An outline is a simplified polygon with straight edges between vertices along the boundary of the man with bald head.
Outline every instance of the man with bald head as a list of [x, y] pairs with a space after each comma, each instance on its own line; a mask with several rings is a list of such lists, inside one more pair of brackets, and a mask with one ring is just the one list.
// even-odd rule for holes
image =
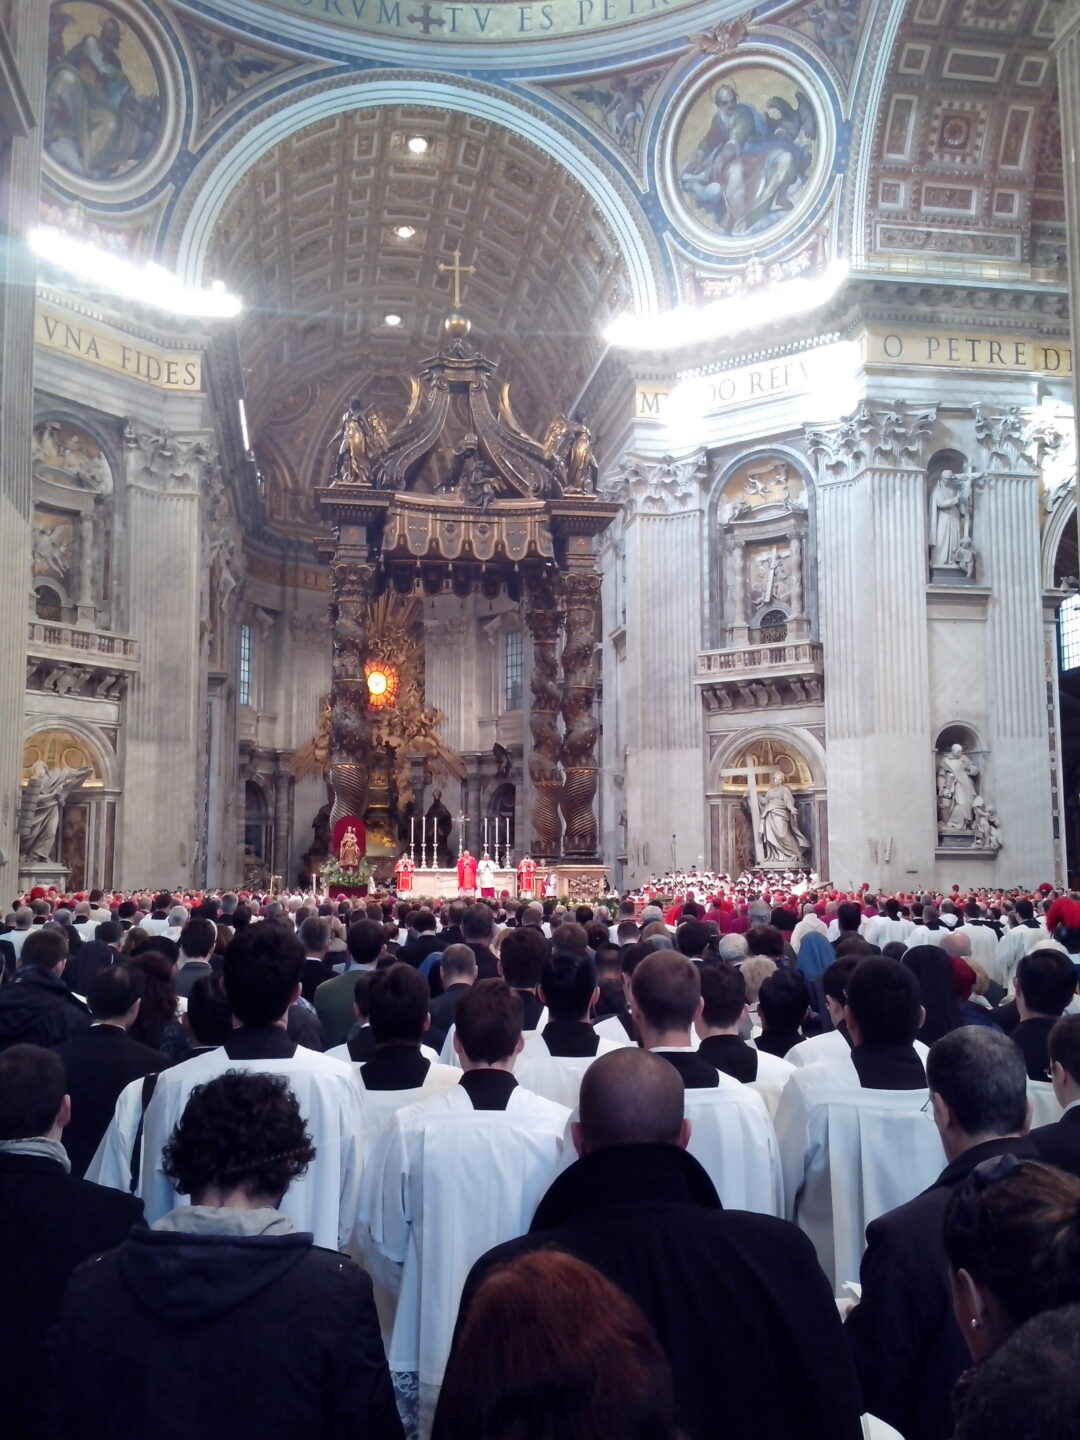
[[579, 1159], [555, 1180], [540, 1203], [528, 1235], [492, 1249], [474, 1265], [462, 1295], [458, 1332], [479, 1284], [491, 1269], [529, 1251], [553, 1247], [586, 1261], [629, 1294], [651, 1322], [672, 1366], [680, 1431], [690, 1440], [710, 1440], [718, 1434], [769, 1436], [769, 1440], [857, 1440], [861, 1433], [858, 1385], [829, 1286], [805, 1237], [786, 1221], [722, 1208], [706, 1172], [686, 1151], [691, 1126], [684, 1113], [684, 1085], [676, 1068], [658, 1054], [626, 1047], [597, 1058], [585, 1073], [572, 1137]]

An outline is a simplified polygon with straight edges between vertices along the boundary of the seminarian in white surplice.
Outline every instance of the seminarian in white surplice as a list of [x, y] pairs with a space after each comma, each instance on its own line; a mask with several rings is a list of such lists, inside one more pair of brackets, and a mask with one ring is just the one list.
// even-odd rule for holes
[[872, 956], [860, 962], [848, 979], [844, 1020], [852, 1046], [846, 1057], [796, 1069], [786, 1085], [775, 1118], [783, 1169], [786, 1212], [812, 1240], [821, 1265], [839, 1297], [846, 1283], [857, 1281], [867, 1224], [932, 1184], [945, 1163], [940, 1139], [927, 1109], [929, 1097], [923, 1060], [912, 1042], [925, 1017], [915, 974], [895, 961]]
[[691, 1043], [697, 1038], [693, 1027], [703, 1010], [699, 967], [676, 952], [664, 949], [642, 960], [633, 973], [631, 984], [631, 1017], [643, 1048], [657, 1053], [677, 1069], [684, 1082], [686, 1115], [691, 1123], [688, 1151], [703, 1165], [725, 1207], [781, 1217], [784, 1206], [781, 1166], [773, 1124], [764, 1099], [755, 1090], [719, 1070]]
[[484, 1251], [526, 1231], [540, 1198], [557, 1172], [570, 1111], [519, 1086], [511, 1070], [522, 1045], [522, 1001], [502, 979], [479, 981], [457, 1005], [455, 1044], [462, 1071], [460, 1083], [448, 1092], [397, 1111], [370, 1153], [362, 1179], [355, 1240], [374, 1277], [399, 1297], [387, 1354], [408, 1429], [433, 1406], [448, 1357], [461, 1291], [470, 1267]]
[[347, 1244], [353, 1230], [360, 1177], [364, 1095], [351, 1065], [295, 1044], [285, 1029], [288, 1009], [300, 993], [304, 950], [291, 927], [267, 920], [241, 931], [230, 944], [223, 963], [223, 985], [238, 1025], [222, 1046], [161, 1072], [144, 1118], [139, 1189], [150, 1225], [188, 1200], [178, 1195], [162, 1169], [162, 1153], [182, 1115], [192, 1089], [229, 1070], [246, 1070], [285, 1075], [316, 1147], [317, 1155], [308, 1172], [291, 1185], [280, 1207], [299, 1230], [313, 1233], [317, 1245], [334, 1250]]
[[576, 1107], [583, 1075], [596, 1058], [619, 1047], [615, 1042], [602, 1038], [587, 1018], [599, 997], [595, 962], [588, 956], [572, 952], [561, 952], [544, 961], [540, 981], [540, 999], [547, 1009], [549, 1018], [542, 1031], [527, 1036], [524, 1051], [515, 1064], [515, 1075], [521, 1085], [544, 1097], [571, 1108]]

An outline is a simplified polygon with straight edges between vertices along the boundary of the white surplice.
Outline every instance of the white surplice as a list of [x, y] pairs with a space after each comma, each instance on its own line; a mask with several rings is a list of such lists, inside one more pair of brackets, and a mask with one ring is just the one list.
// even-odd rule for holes
[[569, 1110], [516, 1087], [505, 1110], [475, 1110], [466, 1091], [458, 1085], [444, 1094], [397, 1111], [372, 1150], [364, 1171], [357, 1214], [356, 1244], [377, 1280], [400, 1293], [387, 1359], [392, 1372], [418, 1373], [421, 1387], [441, 1386], [464, 1282], [473, 1263], [490, 1248], [526, 1232], [539, 1201], [557, 1173]]
[[[456, 1034], [456, 1024], [452, 1023], [447, 1031], [442, 1049], [437, 1058], [442, 1064], [460, 1069], [460, 1060], [454, 1047], [454, 1038]], [[547, 1023], [549, 1018], [548, 1011], [546, 1007], [541, 1010], [535, 1029], [522, 1031], [527, 1046], [530, 1041], [530, 1037], [536, 1037]]]
[[755, 1080], [747, 1083], [749, 1087], [761, 1095], [769, 1112], [770, 1118], [774, 1117], [784, 1088], [795, 1067], [786, 1060], [765, 1051], [758, 1050], [758, 1066]]
[[517, 1058], [514, 1065], [514, 1074], [520, 1085], [540, 1096], [571, 1109], [576, 1107], [583, 1077], [590, 1065], [600, 1056], [624, 1047], [598, 1035], [598, 1047], [595, 1055], [582, 1057], [552, 1056], [541, 1033], [538, 1037], [539, 1044], [528, 1046]]
[[946, 1162], [939, 1134], [926, 1106], [929, 1090], [886, 1090], [862, 1088], [850, 1052], [843, 1060], [797, 1068], [785, 1087], [775, 1120], [783, 1171], [787, 1218], [794, 1220], [813, 1242], [819, 1261], [839, 1297], [845, 1283], [857, 1280], [867, 1224], [912, 1198], [935, 1182]]
[[[800, 1042], [787, 1052], [784, 1059], [797, 1068], [803, 1068], [812, 1064], [847, 1060], [850, 1056], [850, 1044], [839, 1030], [833, 1029]], [[914, 1048], [925, 1066], [929, 1048], [923, 1042], [915, 1041]]]
[[190, 1203], [189, 1197], [178, 1195], [161, 1167], [162, 1151], [182, 1113], [193, 1088], [231, 1070], [282, 1075], [287, 1079], [318, 1153], [305, 1175], [291, 1183], [280, 1207], [299, 1230], [313, 1232], [316, 1245], [335, 1250], [345, 1245], [350, 1238], [355, 1220], [362, 1157], [363, 1093], [353, 1066], [300, 1046], [292, 1058], [233, 1059], [220, 1047], [162, 1072], [145, 1116], [140, 1189], [148, 1224], [152, 1224], [176, 1207]]
[[685, 1114], [692, 1127], [687, 1151], [699, 1161], [711, 1178], [724, 1207], [782, 1217], [784, 1213], [782, 1170], [774, 1128], [765, 1100], [751, 1085], [745, 1085], [718, 1071], [719, 1086], [685, 1089]]

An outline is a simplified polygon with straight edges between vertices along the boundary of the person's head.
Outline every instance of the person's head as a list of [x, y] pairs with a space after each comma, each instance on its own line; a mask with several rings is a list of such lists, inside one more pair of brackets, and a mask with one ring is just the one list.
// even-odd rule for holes
[[329, 921], [323, 917], [309, 916], [300, 924], [297, 934], [306, 956], [321, 960], [329, 950], [331, 938], [331, 929]]
[[544, 912], [543, 905], [534, 901], [526, 905], [520, 913], [520, 927], [542, 928], [544, 921]]
[[30, 929], [33, 923], [34, 913], [29, 907], [21, 906], [14, 911], [13, 918], [13, 928], [18, 931], [25, 931]]
[[162, 891], [154, 896], [151, 905], [151, 913], [156, 918], [166, 918], [173, 904], [173, 897], [171, 893]]
[[124, 1030], [129, 1030], [137, 1018], [145, 985], [145, 971], [139, 967], [133, 968], [123, 964], [116, 964], [101, 969], [92, 976], [87, 989], [87, 1003], [93, 1020], [121, 1025]]
[[696, 1024], [698, 1033], [702, 1038], [710, 1034], [737, 1033], [747, 1009], [747, 994], [745, 980], [740, 970], [726, 964], [702, 966], [699, 974], [702, 998], [702, 1012]]
[[220, 977], [216, 975], [201, 975], [190, 988], [187, 1006], [183, 1019], [184, 1027], [195, 1045], [201, 1047], [221, 1046], [229, 1037], [232, 1030], [232, 1010], [222, 990]]
[[[437, 917], [429, 908], [423, 907], [410, 913], [410, 924], [417, 935], [434, 934], [437, 928]], [[381, 924], [381, 911], [380, 909], [379, 920]], [[373, 918], [369, 916], [369, 921]]]
[[71, 1115], [64, 1063], [54, 1051], [30, 1044], [17, 1044], [0, 1053], [0, 1142], [42, 1137], [58, 1140]]
[[1080, 1179], [1035, 1161], [1004, 1155], [979, 1163], [952, 1195], [944, 1219], [944, 1241], [952, 1278], [954, 1309], [959, 1326], [975, 1361], [982, 1360], [1026, 1320], [1044, 1311], [1080, 1301]]
[[179, 947], [182, 956], [192, 959], [207, 960], [216, 948], [217, 934], [216, 926], [207, 919], [193, 918], [184, 925], [179, 937]]
[[535, 927], [517, 927], [503, 932], [499, 953], [498, 966], [503, 977], [513, 989], [532, 992], [539, 984], [542, 970], [551, 953], [551, 947], [541, 930]]
[[375, 972], [366, 971], [357, 976], [353, 988], [353, 1009], [356, 1019], [366, 1025], [369, 1020], [370, 995], [371, 985]]
[[758, 994], [758, 1012], [765, 1030], [777, 1032], [793, 1032], [799, 1030], [810, 1004], [810, 995], [803, 977], [798, 973], [779, 969], [762, 981]]
[[965, 960], [970, 959], [972, 951], [970, 938], [964, 933], [949, 932], [943, 935], [939, 942], [940, 947], [948, 956]]
[[1076, 970], [1068, 955], [1057, 949], [1042, 946], [1022, 957], [1018, 963], [1015, 978], [1016, 1004], [1022, 1020], [1033, 1016], [1058, 1017], [1063, 1013], [1076, 991]]
[[464, 940], [468, 943], [483, 945], [489, 945], [494, 936], [494, 917], [490, 908], [484, 904], [478, 903], [467, 907], [462, 920], [462, 932]]
[[524, 1008], [521, 996], [502, 979], [487, 979], [475, 983], [459, 1001], [455, 1014], [454, 1047], [464, 1071], [486, 1067], [510, 1069], [523, 1044], [522, 1036]]
[[948, 1159], [952, 1161], [974, 1145], [996, 1138], [1019, 1135], [1028, 1127], [1027, 1075], [1022, 1054], [1010, 1038], [988, 1026], [972, 1026], [958, 1028], [933, 1043], [926, 1065], [927, 1081], [931, 1095], [933, 1115]]
[[68, 942], [61, 927], [50, 925], [32, 930], [24, 942], [16, 963], [18, 969], [35, 966], [61, 976], [68, 957]]
[[762, 924], [751, 927], [745, 937], [749, 954], [768, 958], [778, 964], [784, 953], [784, 938], [780, 931], [771, 925]]
[[977, 1367], [959, 1414], [954, 1440], [1058, 1440], [1080, 1440], [1080, 1304], [1072, 1304], [1044, 1312], [1027, 1321]]
[[375, 972], [371, 978], [368, 1003], [368, 1014], [373, 1038], [377, 1046], [391, 1043], [419, 1045], [422, 1037], [430, 1022], [429, 1011], [430, 995], [427, 981], [413, 966], [399, 962]]
[[834, 1027], [838, 1027], [843, 1020], [843, 1013], [846, 1002], [846, 991], [847, 983], [852, 973], [861, 962], [858, 956], [841, 956], [832, 962], [822, 974], [822, 984], [828, 1012]]
[[721, 935], [717, 944], [717, 949], [720, 960], [730, 963], [737, 963], [743, 961], [749, 954], [747, 939], [744, 934], [731, 933]]
[[616, 928], [616, 938], [619, 945], [623, 946], [637, 941], [640, 935], [640, 926], [632, 919], [624, 919], [619, 922]]
[[691, 1128], [684, 1115], [684, 1084], [677, 1070], [663, 1058], [643, 1049], [621, 1047], [598, 1058], [585, 1070], [579, 1098], [579, 1121], [572, 1123], [572, 1139], [579, 1156], [610, 1147], [631, 1144], [670, 1144], [686, 1148]]
[[1024, 898], [1018, 898], [1015, 902], [1014, 906], [1015, 914], [1021, 922], [1028, 922], [1033, 920], [1034, 916], [1034, 906], [1031, 900]]
[[372, 966], [382, 952], [386, 943], [384, 927], [379, 923], [364, 919], [355, 922], [349, 926], [346, 937], [346, 943], [350, 957], [357, 965]]
[[236, 1017], [243, 1026], [253, 1028], [267, 1027], [282, 1021], [300, 988], [304, 959], [303, 947], [290, 926], [265, 921], [238, 932], [225, 952], [222, 973], [224, 991]]
[[1064, 1107], [1080, 1099], [1080, 1015], [1071, 1015], [1060, 1018], [1050, 1032], [1048, 1046], [1051, 1065], [1051, 1078], [1055, 1094], [1060, 1104]]
[[713, 935], [712, 928], [696, 918], [684, 921], [679, 927], [676, 936], [676, 945], [679, 952], [688, 958], [699, 959], [703, 957]]
[[291, 1182], [304, 1174], [317, 1153], [285, 1076], [262, 1073], [230, 1071], [194, 1088], [162, 1156], [162, 1168], [179, 1193], [189, 1195], [193, 1204], [220, 1206], [227, 1203], [242, 1208], [277, 1208]]
[[440, 964], [441, 977], [444, 990], [450, 986], [463, 984], [472, 985], [477, 977], [477, 965], [475, 953], [469, 946], [461, 943], [448, 946], [442, 953]]
[[690, 1028], [699, 1014], [701, 1005], [701, 984], [699, 970], [690, 960], [674, 951], [665, 950], [650, 955], [634, 969], [631, 984], [631, 1014], [645, 1048], [669, 1041], [681, 1045], [690, 1044]]
[[551, 1020], [566, 1020], [587, 1021], [590, 1008], [599, 998], [596, 966], [589, 957], [570, 952], [559, 952], [544, 961], [540, 981], [540, 998], [547, 1007]]
[[838, 905], [836, 913], [838, 928], [841, 934], [858, 932], [863, 916], [863, 908], [857, 901], [845, 901]]
[[585, 927], [588, 945], [594, 952], [599, 945], [607, 943], [609, 936], [609, 925], [601, 921], [594, 920], [587, 923]]
[[555, 927], [552, 932], [551, 943], [552, 950], [563, 952], [569, 951], [584, 955], [589, 947], [587, 934], [585, 928], [573, 921], [566, 921]]
[[575, 907], [574, 916], [575, 922], [585, 927], [594, 919], [594, 911], [592, 907], [588, 905], [583, 904]]
[[749, 956], [739, 968], [746, 984], [748, 1004], [758, 1004], [761, 987], [764, 981], [777, 973], [777, 965], [775, 961], [764, 956]]
[[670, 1369], [651, 1327], [628, 1295], [583, 1261], [557, 1251], [541, 1250], [523, 1255], [492, 1271], [480, 1284], [461, 1326], [441, 1390], [431, 1440], [555, 1440], [556, 1436], [579, 1440], [673, 1440], [676, 1435]]
[[854, 1045], [912, 1045], [925, 1018], [918, 979], [912, 971], [885, 958], [870, 957], [858, 963], [847, 980], [844, 1018]]

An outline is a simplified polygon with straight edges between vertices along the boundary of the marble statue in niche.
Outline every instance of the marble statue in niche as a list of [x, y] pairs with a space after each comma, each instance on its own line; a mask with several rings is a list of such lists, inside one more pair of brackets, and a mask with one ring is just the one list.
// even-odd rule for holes
[[972, 537], [972, 522], [975, 488], [984, 478], [982, 474], [971, 470], [958, 472], [946, 467], [940, 471], [930, 488], [928, 504], [928, 541], [931, 578], [935, 578], [935, 572], [954, 572], [969, 581], [974, 580], [978, 556]]
[[810, 845], [800, 828], [794, 795], [782, 772], [776, 770], [771, 777], [771, 781], [760, 802], [760, 829], [764, 859], [766, 863], [802, 866]]
[[41, 510], [35, 510], [32, 526], [32, 574], [34, 578], [56, 582], [67, 592], [71, 592], [73, 579], [73, 554], [75, 531], [73, 519], [69, 515]]
[[975, 805], [978, 798], [975, 782], [980, 773], [979, 767], [966, 752], [961, 744], [953, 743], [937, 760], [937, 799], [939, 826], [942, 832], [971, 832], [975, 814]]
[[53, 860], [63, 807], [69, 795], [94, 773], [92, 766], [71, 769], [65, 766], [50, 767], [41, 759], [32, 764], [29, 778], [23, 788], [19, 817], [20, 858], [24, 860], [48, 862]]

